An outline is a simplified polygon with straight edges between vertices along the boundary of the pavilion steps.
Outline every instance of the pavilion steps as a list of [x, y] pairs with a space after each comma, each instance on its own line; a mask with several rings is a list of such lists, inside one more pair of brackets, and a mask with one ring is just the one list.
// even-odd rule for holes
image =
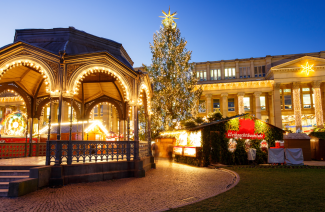
[[7, 170], [0, 169], [0, 197], [4, 197], [8, 196], [9, 187], [9, 183], [12, 181], [20, 180], [22, 179], [29, 178], [29, 170], [19, 170], [15, 169]]

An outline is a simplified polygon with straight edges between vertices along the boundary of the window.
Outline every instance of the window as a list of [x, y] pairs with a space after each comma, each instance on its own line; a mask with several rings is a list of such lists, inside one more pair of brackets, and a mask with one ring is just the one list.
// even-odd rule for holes
[[285, 109], [287, 110], [288, 109], [292, 109], [292, 103], [291, 94], [289, 95], [284, 95], [284, 101]]
[[283, 89], [284, 93], [291, 93], [291, 89], [284, 89], [284, 91]]
[[260, 96], [260, 104], [261, 110], [266, 110], [266, 107], [265, 96]]
[[206, 109], [205, 100], [199, 100], [199, 113], [205, 113], [206, 111]]
[[207, 79], [207, 74], [205, 70], [200, 70], [202, 71], [197, 71], [197, 77], [199, 81], [206, 81]]
[[98, 106], [95, 106], [93, 110], [95, 118], [96, 117], [98, 116]]
[[303, 94], [303, 108], [311, 108], [311, 98], [310, 94]]
[[210, 70], [210, 80], [221, 80], [221, 70], [219, 69], [213, 69], [215, 70]]
[[312, 94], [313, 104], [313, 108], [315, 108], [315, 101], [314, 94]]
[[244, 104], [244, 110], [246, 111], [250, 111], [250, 97], [245, 97], [243, 98]]
[[255, 77], [265, 77], [265, 66], [256, 66], [255, 65], [254, 70]]
[[240, 74], [240, 78], [250, 78], [250, 67], [240, 67], [239, 70]]
[[303, 93], [305, 91], [310, 91], [310, 88], [302, 88]]
[[235, 72], [235, 68], [225, 68], [225, 79], [235, 79], [235, 75], [236, 77]]
[[280, 95], [281, 109], [282, 111], [283, 109], [283, 100], [282, 95]]
[[229, 98], [228, 101], [228, 111], [235, 111], [235, 105], [234, 98]]
[[71, 119], [71, 106], [69, 106], [68, 109], [68, 116], [70, 122]]
[[219, 99], [213, 99], [213, 111], [216, 112], [214, 111], [219, 111], [220, 109], [220, 103]]
[[103, 117], [103, 105], [100, 105], [100, 117]]

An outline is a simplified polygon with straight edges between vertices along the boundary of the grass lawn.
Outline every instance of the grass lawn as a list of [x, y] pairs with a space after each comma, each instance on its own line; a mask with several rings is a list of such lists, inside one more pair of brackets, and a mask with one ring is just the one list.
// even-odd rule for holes
[[240, 177], [240, 181], [235, 187], [228, 191], [219, 195], [202, 201], [197, 203], [172, 210], [173, 211], [325, 211], [325, 169], [301, 169], [271, 168], [227, 168], [238, 173]]

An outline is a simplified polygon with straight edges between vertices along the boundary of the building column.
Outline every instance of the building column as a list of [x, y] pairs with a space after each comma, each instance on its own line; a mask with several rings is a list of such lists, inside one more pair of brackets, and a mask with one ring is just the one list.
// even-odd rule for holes
[[228, 98], [228, 93], [223, 93], [221, 94], [222, 100], [222, 114], [224, 118], [227, 117], [228, 107], [228, 100], [227, 96]]
[[274, 121], [274, 109], [273, 104], [274, 106], [273, 101], [273, 93], [272, 91], [268, 93], [268, 106], [267, 106], [269, 113], [269, 123], [273, 125], [275, 124]]
[[302, 128], [301, 110], [300, 90], [300, 82], [293, 82], [293, 104], [294, 108], [295, 122], [297, 132], [299, 129], [301, 132]]
[[315, 110], [316, 124], [318, 128], [323, 128], [324, 126], [323, 116], [322, 103], [321, 91], [320, 87], [321, 83], [320, 81], [313, 81], [312, 84], [314, 91], [314, 97], [315, 103], [314, 101], [315, 106]]
[[225, 70], [224, 66], [225, 62], [222, 61], [221, 64], [221, 80], [224, 80], [225, 78]]
[[262, 92], [254, 92], [255, 100], [255, 116], [256, 118], [261, 119], [261, 114], [260, 99], [260, 94], [261, 96]]
[[280, 92], [280, 88], [281, 84], [280, 83], [276, 83], [275, 85], [274, 83], [274, 92], [273, 96], [274, 118], [274, 122], [275, 126], [276, 126], [282, 129], [282, 120], [281, 107]]
[[206, 63], [207, 77], [207, 81], [211, 80], [211, 79], [210, 76], [211, 78], [210, 73], [210, 63]]
[[242, 92], [237, 94], [238, 100], [238, 114], [243, 114], [245, 113], [244, 104], [244, 103], [243, 99], [245, 94], [246, 93]]
[[206, 102], [207, 114], [211, 112], [212, 112], [212, 94], [207, 94], [205, 95], [206, 99]]
[[250, 77], [253, 78], [255, 77], [254, 70], [254, 61], [252, 58], [250, 61]]
[[236, 74], [236, 78], [239, 79], [240, 77], [239, 67], [239, 63], [238, 59], [235, 60], [236, 66], [235, 65]]

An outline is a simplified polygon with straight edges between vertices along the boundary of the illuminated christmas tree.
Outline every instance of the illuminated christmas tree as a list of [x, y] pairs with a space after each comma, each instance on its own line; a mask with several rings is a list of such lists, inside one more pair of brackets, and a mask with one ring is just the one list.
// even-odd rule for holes
[[162, 26], [159, 31], [154, 34], [153, 39], [153, 44], [150, 43], [150, 47], [152, 54], [152, 66], [144, 66], [144, 70], [148, 72], [153, 85], [153, 96], [151, 101], [152, 105], [152, 130], [153, 134], [163, 130], [172, 130], [178, 122], [188, 119], [196, 115], [195, 113], [199, 98], [202, 93], [202, 88], [196, 88], [197, 79], [193, 64], [189, 63], [192, 52], [186, 49], [187, 41], [181, 37], [181, 34], [174, 20], [176, 13], [170, 14], [170, 8], [168, 14], [163, 11], [164, 16], [163, 16]]

